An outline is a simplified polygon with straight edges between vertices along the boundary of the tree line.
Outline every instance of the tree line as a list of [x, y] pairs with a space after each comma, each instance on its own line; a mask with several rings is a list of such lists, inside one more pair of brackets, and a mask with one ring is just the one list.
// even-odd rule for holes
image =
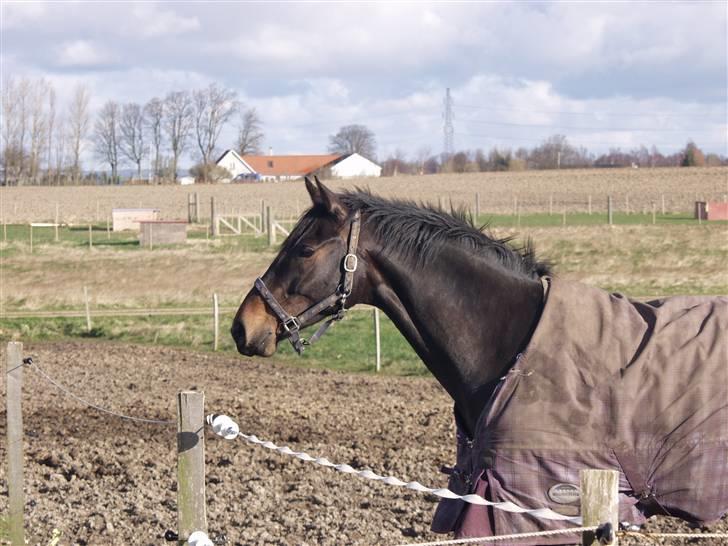
[[705, 154], [694, 142], [689, 141], [683, 149], [671, 154], [664, 155], [654, 145], [650, 148], [643, 146], [627, 151], [612, 147], [608, 152], [596, 155], [583, 147], [572, 146], [565, 135], [553, 135], [544, 140], [540, 145], [530, 149], [522, 147], [515, 150], [495, 147], [486, 152], [482, 149], [459, 151], [451, 155], [434, 155], [429, 148], [420, 148], [413, 157], [408, 157], [403, 151], [396, 151], [382, 162], [382, 176], [395, 176], [401, 174], [423, 174], [535, 170], [581, 168], [658, 167], [681, 166], [713, 166], [728, 165], [728, 158], [715, 154]]
[[[206, 87], [194, 90], [171, 91], [165, 97], [154, 97], [144, 104], [108, 100], [93, 117], [90, 109], [91, 95], [86, 85], [76, 85], [67, 104], [59, 104], [54, 86], [45, 79], [11, 78], [5, 80], [2, 92], [2, 152], [0, 163], [2, 184], [46, 184], [59, 185], [104, 182], [117, 184], [120, 180], [120, 167], [133, 167], [136, 179], [141, 179], [144, 168], [148, 179], [175, 181], [183, 153], [190, 152], [200, 159], [195, 171], [202, 180], [209, 181], [214, 175], [214, 163], [218, 140], [224, 127], [234, 123], [237, 134], [236, 150], [242, 155], [259, 153], [264, 137], [261, 120], [255, 108], [247, 108], [238, 100], [236, 92], [213, 83]], [[85, 169], [82, 163], [88, 145], [95, 158], [108, 166], [108, 172], [100, 176]]]
[[[45, 184], [120, 183], [120, 168], [133, 168], [133, 178], [156, 182], [176, 180], [181, 157], [188, 152], [199, 161], [189, 172], [199, 181], [214, 182], [231, 174], [215, 165], [218, 141], [223, 128], [233, 124], [236, 132], [236, 151], [241, 155], [260, 154], [264, 136], [261, 119], [257, 111], [242, 104], [235, 91], [214, 83], [200, 89], [171, 91], [163, 97], [153, 97], [144, 104], [109, 100], [93, 116], [90, 109], [91, 95], [86, 85], [77, 85], [66, 104], [60, 104], [54, 87], [47, 79], [5, 78], [2, 93], [2, 139], [0, 184]], [[692, 140], [676, 153], [664, 155], [654, 145], [649, 149], [644, 146], [627, 151], [615, 148], [598, 155], [572, 145], [564, 135], [553, 135], [534, 148], [462, 150], [450, 155], [433, 154], [429, 148], [421, 148], [411, 157], [398, 150], [382, 162], [382, 175], [421, 174], [572, 168], [611, 167], [711, 166], [728, 164], [727, 157], [704, 153]], [[329, 137], [329, 152], [343, 154], [356, 152], [375, 161], [376, 137], [367, 126], [354, 124], [341, 127], [337, 133]], [[108, 166], [100, 175], [83, 168], [87, 145], [97, 160]]]

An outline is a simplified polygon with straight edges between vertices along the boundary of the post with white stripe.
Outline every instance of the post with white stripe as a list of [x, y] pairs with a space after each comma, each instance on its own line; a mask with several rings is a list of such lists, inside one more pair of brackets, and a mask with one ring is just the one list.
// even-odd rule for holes
[[380, 372], [381, 368], [381, 350], [380, 327], [380, 321], [379, 310], [378, 308], [374, 308], [373, 316], [374, 320], [375, 339], [376, 355], [376, 372]]
[[[607, 543], [612, 546], [617, 546], [616, 533], [618, 529], [619, 499], [618, 491], [619, 479], [619, 472], [614, 470], [589, 470], [580, 470], [581, 510], [582, 521], [584, 527], [596, 526], [611, 523], [614, 535], [613, 541]], [[598, 541], [595, 532], [584, 532], [582, 540], [582, 546], [602, 546], [603, 542]]]
[[23, 344], [19, 342], [9, 342], [7, 346], [6, 359], [6, 369], [7, 465], [8, 501], [8, 537], [12, 546], [24, 546], [24, 499], [23, 476], [23, 430], [21, 402], [22, 398], [23, 368]]
[[219, 343], [219, 305], [218, 294], [214, 292], [213, 297], [213, 351], [217, 351]]
[[178, 462], [177, 474], [178, 478], [177, 498], [178, 514], [178, 546], [184, 546], [192, 533], [196, 531], [207, 532], [205, 478], [204, 437], [204, 393], [193, 391], [183, 391], [178, 394], [178, 427], [177, 440]]

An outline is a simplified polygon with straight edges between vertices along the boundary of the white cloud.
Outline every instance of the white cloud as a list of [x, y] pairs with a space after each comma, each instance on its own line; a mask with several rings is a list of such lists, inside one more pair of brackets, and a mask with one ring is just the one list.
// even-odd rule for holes
[[189, 17], [178, 15], [172, 11], [160, 9], [156, 4], [150, 3], [134, 4], [132, 11], [134, 18], [133, 24], [129, 27], [132, 34], [137, 34], [145, 38], [150, 38], [171, 35], [176, 35], [199, 30], [200, 26], [200, 22], [198, 18], [193, 16]]
[[87, 40], [74, 40], [74, 41], [63, 43], [58, 54], [57, 61], [58, 65], [62, 67], [89, 68], [106, 66], [110, 64], [114, 61], [113, 55], [103, 46]]
[[0, 18], [0, 28], [6, 29], [17, 28], [21, 28], [26, 24], [30, 22], [35, 21], [43, 17], [46, 13], [46, 6], [38, 2], [2, 2], [0, 5], [0, 13], [3, 15]]

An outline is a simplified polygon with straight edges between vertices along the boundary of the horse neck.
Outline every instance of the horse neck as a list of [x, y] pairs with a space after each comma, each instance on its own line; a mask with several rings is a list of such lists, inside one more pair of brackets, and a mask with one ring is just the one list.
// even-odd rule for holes
[[481, 257], [475, 257], [463, 249], [447, 247], [440, 252], [436, 259], [420, 268], [414, 266], [407, 260], [381, 252], [372, 256], [374, 262], [372, 303], [383, 310], [413, 347], [425, 364], [454, 400], [457, 411], [471, 434], [486, 402], [497, 381], [512, 364], [517, 354], [526, 344], [540, 315], [543, 295], [541, 283], [509, 271]]

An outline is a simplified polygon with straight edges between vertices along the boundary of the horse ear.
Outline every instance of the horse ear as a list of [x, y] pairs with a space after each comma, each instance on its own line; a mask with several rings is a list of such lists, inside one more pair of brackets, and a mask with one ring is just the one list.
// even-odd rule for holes
[[321, 203], [320, 193], [317, 187], [311, 181], [308, 177], [305, 177], [305, 186], [308, 193], [311, 199], [313, 204], [316, 205]]
[[328, 188], [315, 176], [316, 183], [318, 187], [320, 202], [328, 213], [334, 216], [339, 220], [343, 221], [347, 215], [346, 208], [341, 202], [336, 194]]

